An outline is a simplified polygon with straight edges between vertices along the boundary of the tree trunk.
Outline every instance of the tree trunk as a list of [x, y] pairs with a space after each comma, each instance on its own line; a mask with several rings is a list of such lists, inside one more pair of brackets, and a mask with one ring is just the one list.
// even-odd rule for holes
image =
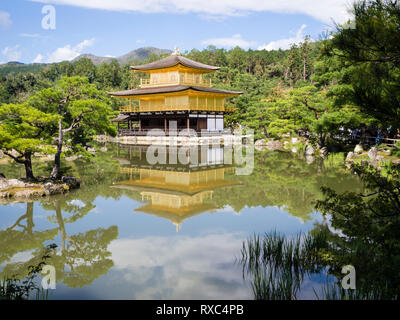
[[33, 202], [27, 202], [26, 214], [27, 224], [27, 231], [29, 235], [32, 235], [33, 233], [33, 228], [35, 225], [33, 219], [33, 206], [34, 206]]
[[318, 146], [320, 149], [324, 147], [325, 147], [326, 143], [325, 144], [326, 136], [323, 134], [319, 134], [318, 141]]
[[55, 155], [54, 164], [51, 174], [50, 178], [54, 180], [55, 179], [57, 179], [59, 175], [60, 165], [60, 161], [62, 149], [63, 141], [63, 133], [64, 135], [62, 128], [62, 121], [60, 118], [59, 123], [59, 132], [57, 144], [57, 151]]
[[66, 247], [66, 243], [67, 235], [63, 218], [62, 213], [60, 200], [56, 200], [55, 205], [55, 209], [57, 221], [59, 225], [59, 229], [61, 234], [62, 242], [62, 251], [63, 253]]
[[26, 175], [26, 179], [29, 180], [34, 180], [35, 178], [33, 174], [32, 165], [31, 156], [31, 152], [29, 151], [30, 152], [25, 152], [24, 157], [25, 158], [24, 163]]
[[270, 137], [267, 130], [265, 126], [263, 126], [264, 136], [265, 134], [266, 138], [270, 138]]

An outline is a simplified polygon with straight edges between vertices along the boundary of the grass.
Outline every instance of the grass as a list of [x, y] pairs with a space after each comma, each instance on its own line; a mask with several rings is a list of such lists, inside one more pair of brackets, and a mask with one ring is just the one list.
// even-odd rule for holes
[[42, 186], [31, 186], [29, 187], [8, 187], [0, 190], [2, 192], [9, 192], [14, 193], [19, 191], [32, 190], [44, 190], [44, 187]]

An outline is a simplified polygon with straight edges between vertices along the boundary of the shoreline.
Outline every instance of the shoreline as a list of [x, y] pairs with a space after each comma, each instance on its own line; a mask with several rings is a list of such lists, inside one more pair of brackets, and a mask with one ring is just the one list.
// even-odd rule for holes
[[148, 146], [153, 145], [176, 146], [183, 146], [220, 145], [237, 145], [242, 144], [243, 140], [250, 137], [245, 135], [235, 135], [231, 134], [227, 135], [223, 135], [209, 136], [196, 136], [192, 137], [186, 136], [119, 136], [113, 137], [105, 135], [99, 135], [92, 138], [99, 143], [109, 142], [129, 145]]
[[23, 179], [8, 179], [4, 177], [0, 177], [0, 203], [5, 202], [9, 203], [10, 201], [24, 201], [34, 199], [38, 199], [54, 195], [63, 194], [72, 190], [80, 188], [80, 182], [74, 177], [69, 177], [65, 176], [60, 179], [61, 180], [53, 181], [49, 179], [40, 178], [34, 182]]

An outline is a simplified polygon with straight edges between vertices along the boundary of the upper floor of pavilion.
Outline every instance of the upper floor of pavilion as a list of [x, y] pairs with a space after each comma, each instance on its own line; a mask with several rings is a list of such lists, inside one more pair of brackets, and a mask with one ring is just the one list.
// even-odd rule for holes
[[[188, 112], [233, 112], [234, 108], [231, 106], [225, 106], [225, 99], [243, 94], [241, 92], [212, 88], [211, 81], [204, 78], [204, 75], [219, 70], [219, 67], [204, 64], [184, 57], [180, 55], [176, 47], [176, 51], [166, 58], [151, 63], [130, 67], [135, 72], [140, 72], [148, 76], [147, 78], [142, 78], [140, 87], [128, 90], [109, 92], [111, 96], [129, 99], [129, 105], [120, 107], [120, 113], [127, 113], [160, 112], [179, 112], [183, 111]], [[138, 105], [132, 105], [132, 99], [139, 99]]]
[[209, 73], [214, 72], [220, 69], [219, 67], [204, 64], [187, 58], [180, 55], [180, 54], [175, 47], [175, 52], [163, 59], [147, 64], [135, 66], [131, 66], [131, 71], [144, 73], [148, 76], [140, 79], [140, 88], [146, 88], [164, 86], [174, 86], [178, 85], [187, 86], [211, 87], [211, 79], [207, 79], [203, 76]]

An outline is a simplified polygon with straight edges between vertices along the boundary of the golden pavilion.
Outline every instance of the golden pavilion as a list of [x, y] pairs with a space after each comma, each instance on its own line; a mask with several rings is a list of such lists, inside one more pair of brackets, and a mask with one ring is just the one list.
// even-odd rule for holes
[[222, 154], [213, 155], [209, 160], [207, 165], [200, 165], [196, 167], [183, 166], [178, 164], [174, 165], [162, 166], [155, 167], [146, 165], [146, 161], [143, 155], [146, 151], [141, 147], [126, 147], [127, 152], [127, 156], [119, 155], [118, 159], [122, 165], [121, 172], [125, 177], [120, 181], [113, 183], [113, 187], [138, 192], [140, 196], [140, 201], [147, 203], [134, 211], [153, 215], [170, 220], [176, 227], [177, 231], [179, 231], [184, 220], [208, 212], [213, 212], [219, 208], [213, 196], [216, 189], [238, 186], [240, 183], [232, 179], [226, 177], [234, 174], [235, 167], [223, 164]]
[[[221, 68], [208, 65], [185, 58], [178, 51], [175, 47], [175, 52], [163, 59], [147, 64], [130, 67], [135, 72], [144, 73], [148, 77], [140, 79], [140, 88], [108, 93], [113, 96], [125, 98], [129, 101], [128, 105], [120, 107], [120, 115], [111, 121], [118, 123], [118, 130], [121, 122], [126, 123], [125, 128], [118, 131], [120, 135], [146, 135], [150, 129], [159, 129], [167, 133], [174, 130], [192, 129], [198, 132], [219, 133], [224, 131], [224, 114], [234, 111], [234, 107], [225, 105], [225, 99], [242, 94], [242, 92], [231, 91], [213, 88], [210, 80], [204, 76]], [[138, 100], [138, 104], [133, 103], [134, 98]]]
[[130, 173], [130, 179], [114, 183], [114, 187], [134, 190], [140, 192], [141, 200], [148, 203], [140, 208], [135, 209], [135, 211], [150, 214], [170, 220], [176, 227], [177, 231], [180, 230], [182, 222], [191, 217], [207, 212], [212, 212], [219, 208], [212, 202], [214, 189], [239, 185], [234, 181], [225, 181], [225, 174], [233, 172], [234, 168], [226, 168], [222, 167], [205, 170], [184, 172], [165, 170], [158, 170], [139, 168], [121, 168], [123, 173]]

